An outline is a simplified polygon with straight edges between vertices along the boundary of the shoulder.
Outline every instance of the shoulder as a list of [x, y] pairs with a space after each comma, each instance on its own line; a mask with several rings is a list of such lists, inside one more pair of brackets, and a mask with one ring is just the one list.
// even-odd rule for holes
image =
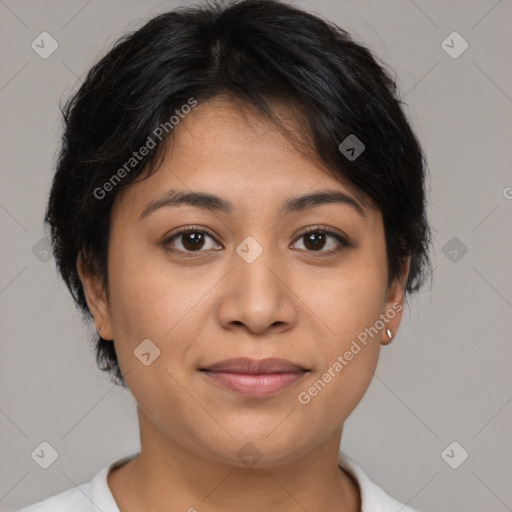
[[362, 467], [356, 461], [340, 450], [339, 455], [339, 464], [342, 468], [351, 473], [356, 480], [360, 489], [362, 505], [361, 512], [395, 512], [400, 510], [400, 512], [420, 512], [398, 501], [385, 492], [385, 491], [370, 479]]
[[101, 469], [94, 477], [91, 482], [85, 483], [55, 495], [21, 509], [15, 512], [100, 512], [120, 512], [108, 485], [107, 477], [110, 470], [134, 458], [137, 453], [122, 458]]
[[91, 503], [89, 497], [91, 484], [87, 483], [55, 495], [21, 509], [17, 512], [89, 512], [91, 509]]

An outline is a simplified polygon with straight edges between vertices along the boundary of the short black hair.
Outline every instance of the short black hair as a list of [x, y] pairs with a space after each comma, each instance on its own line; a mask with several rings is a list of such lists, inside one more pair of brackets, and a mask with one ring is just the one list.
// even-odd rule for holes
[[[77, 258], [83, 257], [88, 269], [101, 279], [108, 292], [107, 265], [111, 212], [116, 195], [145, 171], [157, 168], [166, 141], [172, 140], [171, 116], [177, 117], [183, 106], [225, 95], [243, 105], [249, 106], [279, 125], [275, 112], [276, 103], [286, 104], [302, 123], [303, 134], [332, 175], [362, 193], [382, 213], [387, 251], [389, 283], [400, 275], [405, 257], [410, 256], [410, 266], [405, 289], [406, 296], [419, 289], [430, 270], [429, 248], [430, 232], [426, 214], [426, 158], [402, 108], [396, 82], [369, 49], [355, 42], [350, 34], [336, 25], [288, 4], [273, 0], [218, 1], [214, 0], [165, 12], [145, 21], [142, 27], [121, 37], [101, 60], [90, 69], [83, 83], [61, 108], [64, 124], [62, 141], [45, 217], [48, 226], [57, 268], [86, 320], [91, 317], [77, 270]], [[95, 334], [96, 358], [100, 369], [111, 373], [114, 382], [126, 388], [113, 345]], [[155, 130], [159, 135], [157, 149], [134, 159], [134, 152], [155, 138]], [[354, 159], [358, 147], [346, 145], [355, 137], [364, 144], [364, 150]]]

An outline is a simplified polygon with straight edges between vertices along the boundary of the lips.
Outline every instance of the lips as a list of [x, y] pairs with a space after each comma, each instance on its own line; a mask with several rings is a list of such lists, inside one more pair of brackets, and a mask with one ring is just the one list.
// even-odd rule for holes
[[238, 394], [251, 398], [261, 398], [274, 395], [294, 384], [304, 376], [310, 370], [284, 359], [272, 358], [257, 360], [245, 358], [223, 360], [206, 368], [200, 369], [213, 383]]
[[211, 372], [227, 372], [232, 373], [255, 374], [290, 373], [296, 373], [308, 370], [300, 366], [285, 359], [273, 358], [268, 358], [261, 360], [256, 360], [248, 358], [238, 358], [225, 360], [214, 364], [204, 369]]

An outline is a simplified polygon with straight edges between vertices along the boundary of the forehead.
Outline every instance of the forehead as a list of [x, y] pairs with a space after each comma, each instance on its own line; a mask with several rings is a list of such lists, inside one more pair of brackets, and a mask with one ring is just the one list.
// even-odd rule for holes
[[[273, 108], [281, 123], [289, 130], [290, 134], [285, 134], [273, 123], [255, 111], [252, 107], [223, 98], [217, 98], [200, 105], [178, 125], [166, 156], [168, 169], [173, 166], [188, 167], [191, 173], [199, 166], [204, 178], [216, 178], [228, 174], [238, 176], [246, 182], [269, 181], [274, 177], [292, 174], [298, 179], [306, 174], [313, 176], [323, 176], [318, 159], [304, 154], [312, 151], [308, 148], [309, 137], [301, 132], [296, 120], [284, 106], [276, 104]], [[295, 142], [301, 142], [301, 151], [297, 148]], [[209, 168], [216, 170], [208, 173]]]
[[[117, 205], [128, 204], [132, 210], [139, 209], [139, 214], [148, 203], [169, 190], [192, 191], [199, 190], [223, 197], [229, 197], [236, 208], [237, 204], [254, 204], [264, 199], [267, 204], [273, 198], [289, 197], [317, 189], [329, 189], [349, 193], [363, 205], [366, 199], [342, 178], [334, 178], [317, 156], [304, 146], [297, 148], [297, 138], [292, 141], [273, 123], [253, 111], [227, 99], [217, 98], [198, 105], [175, 126], [159, 168], [146, 179], [131, 185], [116, 198]], [[275, 111], [281, 121], [292, 134], [300, 133], [295, 115], [281, 105], [277, 105]]]

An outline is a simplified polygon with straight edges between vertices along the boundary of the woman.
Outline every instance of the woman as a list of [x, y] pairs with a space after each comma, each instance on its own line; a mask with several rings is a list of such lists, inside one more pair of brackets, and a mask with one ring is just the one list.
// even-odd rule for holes
[[414, 511], [374, 484], [356, 462], [339, 450], [344, 422], [365, 394], [378, 361], [380, 346], [388, 344], [398, 330], [405, 298], [419, 289], [428, 271], [430, 232], [426, 217], [425, 164], [422, 150], [401, 109], [394, 82], [367, 49], [355, 43], [344, 30], [296, 8], [276, 1], [250, 0], [177, 9], [153, 18], [140, 29], [123, 37], [90, 71], [80, 89], [64, 108], [65, 133], [45, 219], [50, 227], [57, 267], [79, 307], [97, 326], [97, 363], [133, 394], [137, 404], [142, 449], [102, 469], [92, 481], [22, 510], [125, 511], [169, 510], [208, 511]]

